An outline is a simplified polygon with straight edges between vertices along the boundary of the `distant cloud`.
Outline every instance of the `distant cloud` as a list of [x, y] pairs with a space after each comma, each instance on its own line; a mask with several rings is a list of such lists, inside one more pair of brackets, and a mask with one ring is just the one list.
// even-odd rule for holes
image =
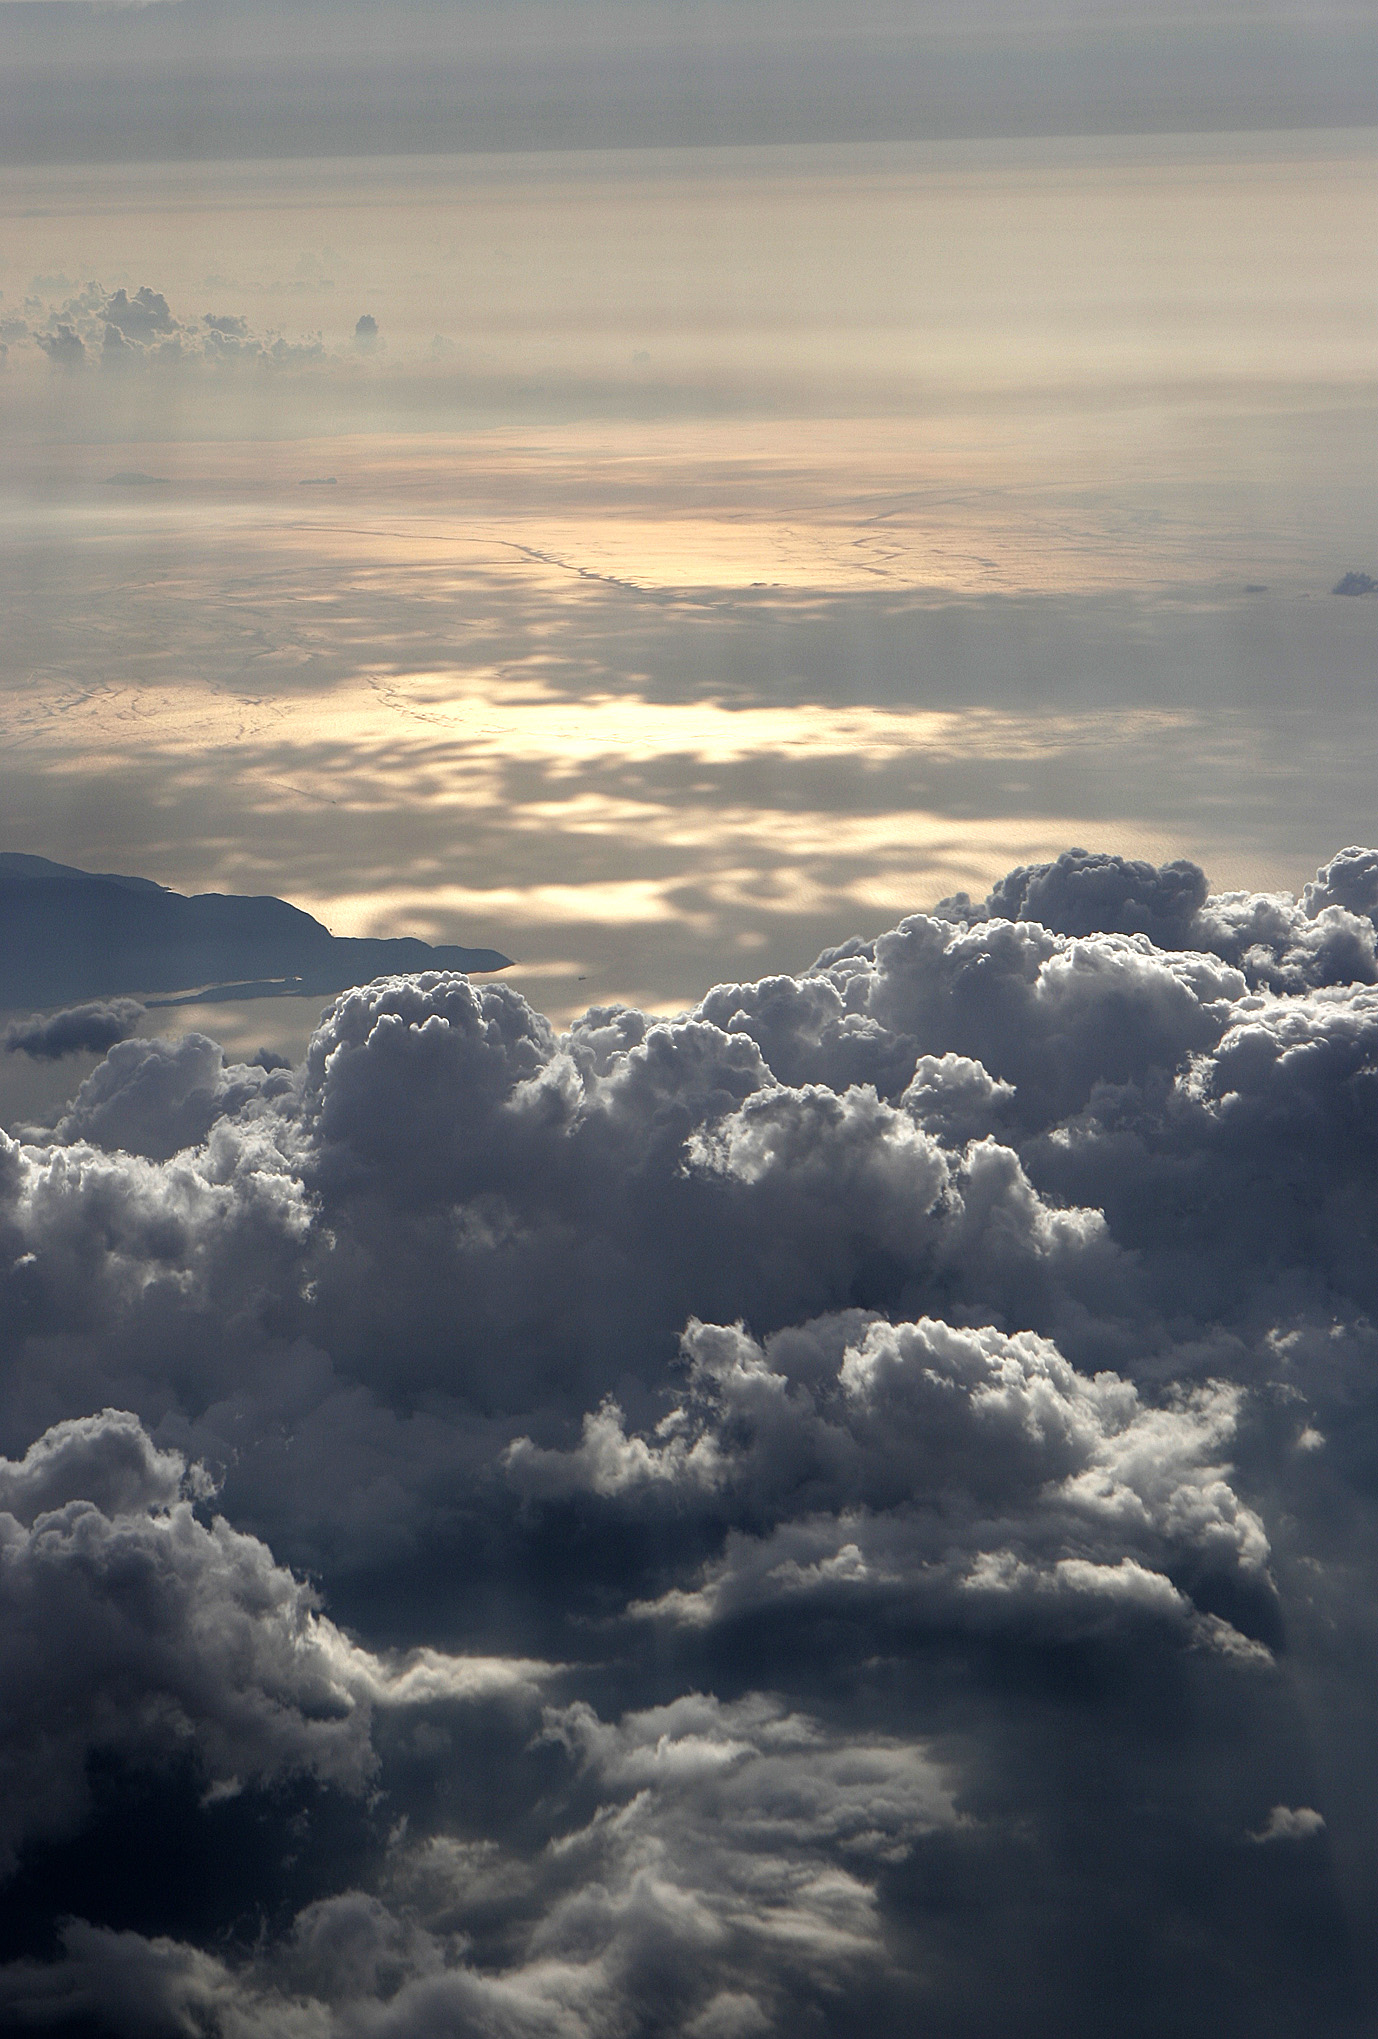
[[104, 1053], [133, 1033], [145, 1009], [132, 998], [90, 1002], [25, 1022], [12, 1022], [6, 1029], [2, 1042], [7, 1053], [20, 1052], [35, 1059], [56, 1060], [74, 1053]]
[[1248, 1837], [1255, 1842], [1262, 1844], [1282, 1840], [1306, 1840], [1314, 1837], [1325, 1828], [1326, 1822], [1320, 1813], [1309, 1807], [1291, 1807], [1276, 1805], [1271, 1810], [1262, 1828]]
[[78, 293], [52, 301], [37, 295], [26, 301], [26, 319], [5, 322], [10, 339], [31, 338], [58, 367], [79, 367], [98, 355], [103, 368], [124, 374], [136, 369], [168, 372], [213, 367], [224, 370], [243, 364], [292, 368], [332, 358], [320, 334], [288, 336], [276, 331], [254, 331], [244, 314], [206, 313], [197, 318], [177, 318], [164, 295], [143, 284], [131, 294], [124, 286], [110, 293], [93, 282]]
[[34, 333], [35, 344], [47, 355], [54, 368], [67, 370], [78, 369], [86, 365], [87, 358], [85, 345], [73, 326], [65, 322], [58, 322], [50, 332]]
[[126, 339], [146, 342], [179, 331], [178, 322], [172, 318], [166, 298], [145, 285], [137, 290], [132, 300], [123, 287], [113, 293], [101, 309], [108, 327], [115, 327]]
[[1356, 596], [1364, 596], [1378, 592], [1378, 579], [1364, 572], [1350, 571], [1345, 573], [1332, 590], [1335, 595]]

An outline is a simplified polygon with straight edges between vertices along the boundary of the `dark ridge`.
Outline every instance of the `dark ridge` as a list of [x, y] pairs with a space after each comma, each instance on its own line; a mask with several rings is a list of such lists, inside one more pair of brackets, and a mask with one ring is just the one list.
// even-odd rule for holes
[[121, 994], [225, 998], [330, 994], [381, 975], [436, 970], [487, 972], [508, 968], [511, 959], [494, 950], [431, 945], [414, 938], [378, 939], [336, 937], [310, 915], [280, 898], [211, 894], [186, 897], [147, 880], [118, 874], [94, 874], [29, 855], [0, 856], [0, 1007], [36, 1009]]

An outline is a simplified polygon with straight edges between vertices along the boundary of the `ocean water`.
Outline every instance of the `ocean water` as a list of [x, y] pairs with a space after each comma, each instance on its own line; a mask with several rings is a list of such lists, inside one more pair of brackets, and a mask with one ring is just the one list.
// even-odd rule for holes
[[[511, 979], [557, 1018], [616, 998], [673, 1011], [719, 980], [802, 966], [822, 947], [1074, 843], [1202, 861], [1216, 885], [1297, 886], [1341, 842], [1371, 838], [1378, 600], [1331, 595], [1344, 572], [1377, 572], [1375, 132], [0, 171], [4, 642], [0, 646], [0, 846], [192, 888], [278, 892], [345, 933], [408, 933], [498, 946], [518, 961]], [[221, 1013], [226, 1036], [301, 1032], [300, 1014]]]

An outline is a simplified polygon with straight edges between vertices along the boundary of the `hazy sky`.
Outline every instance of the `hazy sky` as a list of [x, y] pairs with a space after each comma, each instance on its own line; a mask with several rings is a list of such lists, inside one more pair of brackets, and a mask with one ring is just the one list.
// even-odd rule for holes
[[1109, 133], [1353, 125], [1370, 120], [1378, 74], [1378, 28], [1370, 8], [1345, 4], [1067, 5], [808, 4], [808, 0], [524, 0], [502, 7], [443, 0], [354, 5], [343, 0], [159, 0], [145, 7], [87, 6], [72, 0], [27, 0], [0, 7], [4, 156], [14, 162], [677, 144], [847, 141], [965, 135]]
[[341, 994], [152, 1009], [120, 983], [73, 1010], [0, 1015], [0, 1951], [0, 2029], [134, 2039], [1100, 2039], [1363, 2039], [1378, 2003], [1377, 853], [1378, 724], [1377, 25], [1371, 7], [298, 6], [199, 0], [125, 8], [26, 0], [0, 17], [0, 849], [194, 891], [275, 894], [344, 933], [485, 944], [517, 959], [502, 977], [404, 976]]

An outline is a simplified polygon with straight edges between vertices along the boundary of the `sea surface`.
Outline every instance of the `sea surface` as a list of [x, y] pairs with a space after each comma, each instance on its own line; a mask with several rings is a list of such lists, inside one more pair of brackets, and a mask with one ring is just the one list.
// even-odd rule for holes
[[[510, 979], [559, 1020], [601, 1001], [678, 1010], [717, 980], [799, 968], [827, 945], [1072, 844], [1201, 861], [1216, 886], [1299, 886], [1337, 846], [1374, 837], [1378, 598], [1331, 595], [1345, 572], [1378, 572], [1378, 398], [1374, 378], [1378, 131], [0, 171], [1, 492], [0, 846], [197, 890], [275, 892], [348, 934], [410, 934], [498, 947], [518, 960]], [[257, 1007], [189, 1015], [236, 1045], [300, 1038], [312, 1014]]]

